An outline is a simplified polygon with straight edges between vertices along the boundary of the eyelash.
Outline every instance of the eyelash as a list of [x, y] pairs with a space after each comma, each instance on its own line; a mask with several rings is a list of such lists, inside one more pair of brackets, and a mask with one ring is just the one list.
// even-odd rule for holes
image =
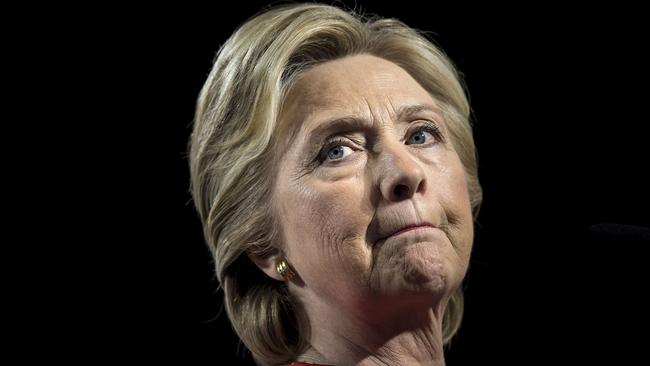
[[[428, 121], [414, 128], [409, 136], [422, 131], [431, 133], [435, 138], [437, 142], [432, 143], [445, 142], [442, 134], [438, 126], [434, 123]], [[326, 159], [326, 156], [330, 149], [337, 146], [344, 145], [349, 147], [349, 140], [345, 138], [338, 136], [328, 141], [320, 151], [317, 157], [318, 162], [321, 163]], [[334, 161], [340, 161], [339, 159]]]

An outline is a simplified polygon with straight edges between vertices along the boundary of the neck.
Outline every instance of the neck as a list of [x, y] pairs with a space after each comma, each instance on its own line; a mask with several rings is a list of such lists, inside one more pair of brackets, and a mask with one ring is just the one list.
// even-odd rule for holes
[[362, 366], [371, 365], [416, 365], [445, 366], [442, 336], [442, 319], [447, 301], [433, 306], [422, 303], [411, 303], [389, 311], [385, 309], [378, 310], [376, 305], [371, 312], [366, 311], [361, 314], [353, 314], [323, 303], [307, 307], [312, 310], [307, 312], [311, 330], [310, 347], [298, 360], [339, 366], [356, 365]]

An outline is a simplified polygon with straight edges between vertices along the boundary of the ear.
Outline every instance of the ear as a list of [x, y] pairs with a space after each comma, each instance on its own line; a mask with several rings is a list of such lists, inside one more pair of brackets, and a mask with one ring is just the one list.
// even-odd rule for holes
[[273, 279], [280, 281], [284, 281], [284, 278], [278, 273], [276, 269], [276, 262], [282, 258], [282, 253], [279, 251], [273, 251], [275, 252], [265, 257], [261, 257], [257, 255], [253, 254], [249, 252], [246, 253], [253, 263], [261, 270], [267, 275]]

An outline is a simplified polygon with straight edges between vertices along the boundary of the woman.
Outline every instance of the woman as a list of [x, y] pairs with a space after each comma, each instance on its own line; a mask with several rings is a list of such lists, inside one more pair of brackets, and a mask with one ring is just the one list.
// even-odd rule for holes
[[443, 345], [448, 343], [460, 326], [463, 307], [462, 282], [468, 266], [473, 240], [473, 222], [478, 214], [482, 198], [471, 127], [468, 120], [470, 109], [456, 70], [443, 53], [419, 33], [395, 19], [369, 18], [326, 5], [291, 4], [269, 9], [244, 23], [221, 48], [198, 99], [190, 147], [191, 190], [214, 260], [229, 319], [258, 364], [271, 365], [303, 362], [327, 365], [444, 365]]

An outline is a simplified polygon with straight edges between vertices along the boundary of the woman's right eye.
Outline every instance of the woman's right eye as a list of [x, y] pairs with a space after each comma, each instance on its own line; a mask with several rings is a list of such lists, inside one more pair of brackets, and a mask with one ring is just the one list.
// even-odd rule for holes
[[340, 160], [352, 153], [352, 149], [348, 146], [342, 145], [334, 145], [323, 150], [324, 154], [321, 155], [321, 162], [326, 160], [335, 161]]
[[353, 152], [353, 149], [346, 144], [350, 143], [344, 140], [333, 140], [328, 143], [321, 151], [319, 155], [319, 161], [322, 163], [326, 161], [340, 161]]
[[338, 145], [328, 150], [327, 154], [327, 158], [331, 159], [332, 160], [339, 160], [343, 158], [348, 155], [344, 155], [346, 149], [351, 151], [353, 150], [349, 147], [344, 145]]

